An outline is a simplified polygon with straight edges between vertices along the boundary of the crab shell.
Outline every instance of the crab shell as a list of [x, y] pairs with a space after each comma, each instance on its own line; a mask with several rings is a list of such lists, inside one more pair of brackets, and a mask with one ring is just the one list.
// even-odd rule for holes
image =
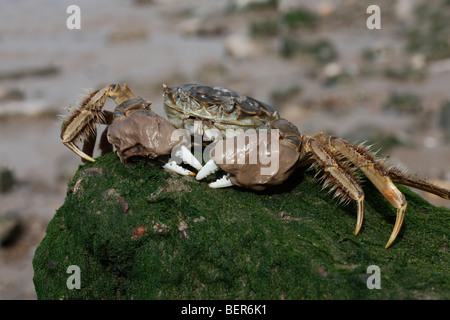
[[173, 150], [183, 145], [187, 145], [190, 140], [189, 133], [184, 130], [180, 130], [174, 135], [176, 128], [165, 119], [153, 112], [149, 110], [147, 102], [141, 98], [137, 97], [132, 99], [127, 100], [117, 107], [114, 116], [114, 123], [108, 127], [108, 141], [116, 147], [118, 156], [123, 162], [128, 163], [140, 160], [156, 164], [162, 164], [166, 162]]
[[[216, 140], [222, 137], [228, 137], [233, 136], [230, 129], [241, 129], [246, 130], [250, 128], [255, 129], [265, 127], [265, 123], [279, 118], [278, 114], [273, 107], [267, 104], [229, 89], [217, 86], [209, 86], [197, 84], [185, 84], [180, 86], [169, 88], [164, 85], [164, 105], [167, 118], [175, 127], [188, 129], [191, 134], [203, 134], [206, 140]], [[202, 120], [203, 124], [203, 132], [198, 132], [194, 125], [194, 120]]]

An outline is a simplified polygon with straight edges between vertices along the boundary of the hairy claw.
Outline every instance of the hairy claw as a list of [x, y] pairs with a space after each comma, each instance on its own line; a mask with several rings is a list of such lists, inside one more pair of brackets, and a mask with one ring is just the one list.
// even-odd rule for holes
[[125, 83], [122, 88], [119, 84], [113, 84], [91, 92], [80, 101], [78, 108], [73, 109], [71, 113], [63, 122], [61, 133], [61, 137], [62, 143], [86, 161], [92, 162], [96, 161], [92, 157], [81, 150], [76, 146], [75, 142], [80, 139], [86, 141], [92, 136], [96, 134], [96, 125], [100, 123], [110, 124], [112, 120], [110, 113], [103, 112], [102, 109], [108, 97], [112, 98], [115, 102], [119, 104], [135, 96]]
[[401, 228], [405, 215], [407, 205], [405, 203], [405, 205], [398, 209], [397, 211], [397, 215], [396, 220], [393, 231], [386, 245], [385, 246], [386, 249], [389, 248], [396, 238]]

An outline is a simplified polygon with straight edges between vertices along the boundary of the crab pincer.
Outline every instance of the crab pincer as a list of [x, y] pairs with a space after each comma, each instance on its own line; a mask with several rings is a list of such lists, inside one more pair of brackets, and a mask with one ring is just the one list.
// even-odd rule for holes
[[[81, 101], [78, 108], [74, 109], [62, 124], [61, 141], [84, 160], [93, 162], [92, 153], [88, 154], [78, 148], [75, 143], [78, 139], [84, 140], [85, 145], [92, 143], [92, 137], [96, 135], [96, 124], [104, 124], [108, 125], [102, 138], [101, 145], [114, 145], [121, 160], [128, 163], [139, 160], [143, 160], [155, 164], [161, 165], [165, 168], [180, 174], [195, 176], [195, 173], [180, 166], [177, 162], [184, 162], [198, 170], [202, 168], [201, 164], [192, 154], [188, 148], [190, 139], [188, 132], [182, 131], [175, 136], [179, 139], [174, 139], [174, 131], [178, 130], [170, 122], [151, 111], [151, 102], [135, 96], [125, 83], [122, 87], [114, 84], [92, 92]], [[102, 110], [108, 96], [115, 101], [117, 105], [113, 112]], [[173, 160], [171, 155], [175, 155], [180, 161]]]
[[[360, 176], [367, 177], [397, 212], [394, 228], [385, 247], [390, 247], [395, 240], [404, 221], [407, 205], [405, 197], [399, 190], [395, 183], [414, 187], [450, 200], [450, 191], [420, 179], [410, 176], [396, 167], [388, 166], [384, 160], [378, 158], [366, 146], [353, 144], [345, 139], [320, 133], [312, 136], [300, 132], [298, 128], [286, 119], [280, 118], [276, 109], [265, 103], [227, 88], [197, 84], [187, 84], [176, 87], [163, 86], [164, 107], [167, 119], [152, 112], [150, 102], [134, 95], [127, 85], [114, 84], [94, 91], [84, 98], [63, 122], [61, 133], [62, 142], [85, 161], [96, 161], [92, 156], [97, 124], [109, 125], [100, 138], [104, 153], [114, 145], [119, 158], [124, 162], [144, 161], [181, 174], [196, 176], [193, 172], [179, 165], [182, 161], [198, 171], [195, 179], [202, 180], [219, 169], [224, 172], [224, 176], [208, 185], [213, 188], [222, 188], [236, 185], [258, 191], [284, 183], [297, 168], [308, 166], [316, 171], [324, 187], [335, 192], [335, 197], [345, 203], [356, 202], [357, 221], [354, 233], [359, 234], [363, 222], [365, 196]], [[205, 151], [209, 156], [204, 167], [191, 152], [191, 136], [202, 135], [202, 146], [206, 143]], [[114, 112], [102, 110], [107, 98], [111, 98], [117, 105]], [[84, 140], [83, 151], [77, 147], [76, 141]]]

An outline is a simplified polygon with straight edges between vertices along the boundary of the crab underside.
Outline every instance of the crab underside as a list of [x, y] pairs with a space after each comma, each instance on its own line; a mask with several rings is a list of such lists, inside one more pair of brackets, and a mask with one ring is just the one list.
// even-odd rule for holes
[[[450, 200], [450, 191], [408, 175], [398, 168], [387, 165], [384, 160], [378, 158], [365, 145], [355, 145], [340, 137], [328, 136], [322, 133], [312, 136], [300, 133], [297, 127], [285, 119], [280, 118], [274, 108], [262, 102], [222, 87], [189, 84], [171, 88], [163, 86], [164, 103], [167, 119], [161, 117], [151, 111], [151, 103], [134, 95], [127, 85], [114, 84], [89, 93], [64, 121], [61, 134], [62, 142], [85, 161], [95, 161], [92, 157], [95, 141], [97, 123], [109, 125], [100, 138], [100, 148], [103, 153], [112, 151], [113, 144], [122, 162], [142, 160], [182, 174], [195, 176], [198, 181], [216, 171], [221, 170], [226, 173], [223, 177], [210, 184], [213, 189], [235, 185], [261, 191], [268, 187], [281, 184], [299, 167], [309, 166], [316, 169], [325, 188], [335, 191], [335, 195], [344, 202], [355, 201], [357, 209], [356, 235], [360, 232], [364, 214], [364, 193], [361, 183], [361, 176], [367, 177], [397, 211], [395, 226], [385, 248], [389, 247], [394, 241], [403, 223], [407, 205], [406, 199], [393, 183], [397, 183], [420, 189]], [[201, 137], [202, 145], [206, 144], [203, 154], [204, 166], [191, 152], [192, 136]], [[118, 105], [113, 112], [101, 110], [108, 96]], [[84, 140], [83, 151], [77, 147], [76, 141]], [[182, 167], [181, 163], [187, 164], [198, 172]]]

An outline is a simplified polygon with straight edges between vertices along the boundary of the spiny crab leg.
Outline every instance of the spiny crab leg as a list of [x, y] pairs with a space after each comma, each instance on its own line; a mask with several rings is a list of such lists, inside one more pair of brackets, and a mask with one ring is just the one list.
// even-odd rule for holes
[[71, 150], [83, 159], [88, 161], [91, 162], [95, 162], [95, 159], [94, 159], [82, 151], [72, 142], [62, 142]]
[[78, 108], [74, 109], [70, 115], [63, 122], [61, 133], [61, 138], [64, 145], [65, 145], [84, 160], [91, 162], [95, 161], [92, 157], [86, 154], [75, 145], [75, 141], [81, 138], [85, 139], [89, 138], [96, 129], [96, 124], [101, 123], [105, 123], [105, 117], [102, 110], [106, 100], [109, 97], [113, 99], [117, 104], [121, 104], [122, 102], [135, 96], [127, 86], [125, 82], [122, 88], [119, 84], [113, 84], [94, 91], [92, 92], [81, 101]]
[[319, 169], [324, 170], [324, 188], [331, 187], [331, 190], [336, 190], [336, 196], [340, 196], [344, 200], [349, 198], [355, 200], [357, 204], [357, 221], [354, 233], [356, 236], [359, 232], [363, 223], [364, 211], [364, 192], [359, 182], [353, 174], [348, 170], [346, 170], [344, 166], [338, 158], [321, 142], [315, 139], [313, 139], [316, 137], [306, 138], [304, 145], [304, 152], [310, 153], [315, 161], [313, 165], [318, 165]]
[[[397, 211], [396, 221], [393, 230], [385, 248], [388, 248], [395, 240], [401, 228], [404, 218], [407, 205], [405, 197], [394, 184], [389, 175], [389, 169], [385, 168], [382, 163], [376, 160], [366, 149], [361, 146], [356, 146], [341, 138], [329, 137], [325, 139], [331, 149], [337, 151], [343, 155], [365, 174], [365, 175], [392, 205]], [[325, 140], [322, 135], [322, 140]]]
[[419, 189], [436, 195], [440, 197], [445, 199], [450, 200], [450, 191], [443, 188], [420, 179], [410, 177], [399, 169], [397, 168], [389, 168], [389, 175], [393, 182], [399, 183], [405, 185]]

